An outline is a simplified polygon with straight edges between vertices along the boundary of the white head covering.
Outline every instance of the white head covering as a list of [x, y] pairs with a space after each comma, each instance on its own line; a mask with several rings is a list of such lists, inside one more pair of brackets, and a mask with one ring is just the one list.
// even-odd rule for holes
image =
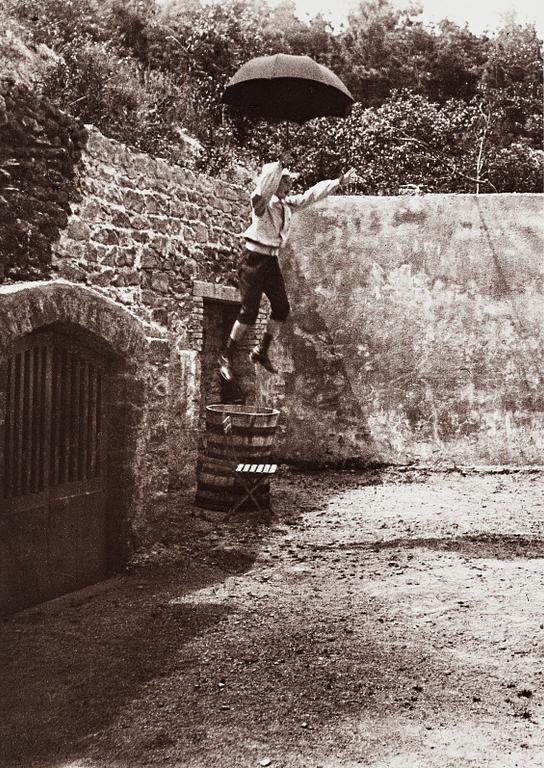
[[293, 172], [289, 169], [287, 168], [283, 168], [282, 170], [281, 177], [288, 177], [294, 180], [298, 179], [300, 175], [299, 173]]

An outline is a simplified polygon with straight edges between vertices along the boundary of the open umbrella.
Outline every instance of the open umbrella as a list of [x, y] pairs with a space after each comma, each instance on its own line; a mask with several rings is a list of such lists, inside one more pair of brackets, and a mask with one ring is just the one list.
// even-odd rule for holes
[[305, 55], [279, 54], [257, 57], [242, 65], [229, 82], [222, 97], [224, 103], [237, 108], [247, 116], [269, 120], [292, 121], [301, 124], [310, 119], [323, 116], [346, 117], [354, 100], [349, 91], [338, 77], [329, 69]]

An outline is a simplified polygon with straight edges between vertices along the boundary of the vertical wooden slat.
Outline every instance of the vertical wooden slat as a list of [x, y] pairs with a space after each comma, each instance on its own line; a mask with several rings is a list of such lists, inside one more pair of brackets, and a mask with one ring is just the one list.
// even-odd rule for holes
[[61, 462], [62, 426], [61, 421], [62, 383], [62, 351], [54, 347], [51, 349], [52, 363], [52, 385], [53, 401], [51, 422], [51, 460], [50, 485], [55, 485], [60, 482]]
[[42, 444], [40, 460], [40, 490], [43, 490], [51, 485], [51, 446], [52, 424], [53, 368], [53, 349], [50, 344], [42, 349], [42, 368], [43, 372], [42, 377], [41, 397], [42, 407], [41, 411], [42, 415], [41, 423], [42, 425]]
[[72, 358], [72, 381], [71, 385], [72, 391], [72, 409], [71, 430], [72, 434], [70, 464], [70, 480], [74, 481], [78, 479], [78, 470], [80, 447], [80, 372], [81, 365], [79, 357], [75, 355]]
[[13, 356], [9, 360], [7, 366], [7, 376], [6, 389], [7, 397], [6, 412], [5, 435], [5, 464], [4, 495], [7, 499], [13, 495], [13, 466], [14, 444], [14, 411], [15, 389], [15, 360]]
[[56, 405], [57, 401], [56, 370], [56, 350], [52, 348], [48, 348], [48, 366], [51, 370], [51, 387], [50, 434], [49, 457], [50, 459], [49, 474], [51, 484], [54, 484], [56, 476], [56, 443], [57, 421]]
[[39, 465], [39, 457], [41, 434], [41, 412], [40, 403], [41, 381], [41, 347], [38, 345], [32, 349], [32, 366], [33, 394], [31, 406], [33, 415], [32, 420], [32, 426], [30, 472], [29, 492], [36, 493], [38, 489]]
[[91, 476], [92, 450], [92, 433], [93, 427], [92, 423], [93, 413], [93, 374], [94, 370], [92, 364], [89, 362], [88, 371], [87, 400], [87, 423], [88, 427], [87, 432], [87, 444], [86, 455], [87, 459], [86, 472], [86, 480]]
[[43, 456], [43, 396], [45, 369], [44, 365], [43, 344], [41, 344], [36, 349], [35, 374], [35, 419], [34, 442], [35, 446], [34, 457], [34, 476], [33, 487], [35, 493], [41, 491], [41, 483]]
[[17, 496], [18, 490], [18, 484], [17, 480], [18, 468], [19, 434], [19, 426], [18, 422], [19, 416], [19, 402], [21, 383], [21, 355], [19, 353], [15, 355], [14, 366], [14, 380], [13, 389], [12, 412], [12, 496]]
[[71, 369], [72, 355], [68, 352], [63, 352], [63, 369], [62, 373], [64, 394], [63, 399], [61, 404], [63, 416], [62, 420], [63, 426], [63, 452], [62, 475], [62, 481], [65, 482], [69, 480], [70, 459], [72, 437], [71, 432], [72, 395], [71, 380]]
[[34, 351], [32, 348], [25, 350], [25, 367], [24, 422], [23, 430], [24, 438], [24, 462], [23, 466], [22, 495], [31, 494], [31, 479], [33, 436], [34, 407]]
[[12, 370], [13, 366], [13, 360], [10, 356], [6, 363], [6, 417], [4, 423], [4, 475], [2, 489], [2, 494], [5, 499], [9, 498], [11, 494], [11, 480], [10, 476], [11, 472], [10, 440], [11, 430], [11, 381], [13, 374]]
[[8, 381], [8, 360], [0, 361], [0, 400], [3, 398], [1, 394], [3, 391], [5, 400], [4, 407], [3, 421], [0, 414], [0, 499], [6, 498], [6, 477], [7, 459], [6, 455], [7, 435], [7, 431], [6, 427], [7, 423], [8, 394], [9, 390]]
[[57, 483], [63, 483], [65, 478], [64, 472], [66, 451], [66, 397], [67, 397], [65, 376], [66, 372], [67, 354], [62, 348], [59, 352], [58, 362], [59, 390], [60, 396], [57, 410], [60, 428], [59, 429], [59, 438], [58, 451], [59, 455], [58, 464], [58, 474]]
[[89, 428], [88, 410], [89, 398], [88, 388], [89, 382], [89, 363], [84, 359], [81, 360], [81, 376], [80, 417], [80, 443], [79, 458], [78, 479], [83, 480], [87, 479], [88, 432]]
[[10, 458], [10, 471], [9, 496], [14, 497], [16, 490], [16, 458], [17, 443], [16, 414], [17, 392], [17, 386], [19, 366], [17, 355], [13, 355], [11, 362], [10, 406], [10, 426], [8, 450]]
[[40, 386], [38, 377], [39, 371], [40, 350], [38, 345], [31, 348], [31, 391], [29, 400], [30, 418], [30, 422], [29, 426], [30, 436], [29, 464], [28, 475], [28, 493], [35, 493], [36, 487], [36, 463], [37, 465], [38, 436], [37, 431], [39, 423], [38, 400]]
[[97, 368], [97, 395], [96, 400], [97, 404], [96, 409], [96, 462], [94, 476], [98, 478], [102, 473], [103, 449], [102, 451], [103, 443], [104, 424], [103, 415], [103, 404], [104, 396], [102, 371]]
[[97, 370], [94, 365], [90, 365], [89, 376], [89, 425], [88, 458], [88, 477], [91, 478], [95, 476], [96, 460], [96, 453], [97, 413]]
[[17, 353], [18, 371], [16, 390], [17, 395], [15, 423], [17, 448], [14, 456], [15, 466], [15, 477], [14, 496], [21, 496], [23, 473], [23, 462], [24, 456], [23, 452], [24, 440], [24, 409], [25, 377], [24, 352]]
[[51, 350], [46, 346], [42, 346], [40, 350], [40, 377], [39, 400], [39, 427], [38, 466], [37, 471], [38, 477], [37, 490], [41, 492], [45, 488], [49, 475], [50, 445], [50, 431], [51, 427], [50, 423], [51, 407]]
[[56, 473], [54, 483], [57, 484], [61, 482], [62, 478], [63, 447], [64, 443], [63, 434], [63, 406], [62, 406], [64, 395], [63, 370], [63, 353], [61, 349], [55, 349], [56, 357], [55, 383], [56, 395], [56, 422], [57, 420], [56, 433], [57, 437], [55, 447], [56, 451], [55, 464]]

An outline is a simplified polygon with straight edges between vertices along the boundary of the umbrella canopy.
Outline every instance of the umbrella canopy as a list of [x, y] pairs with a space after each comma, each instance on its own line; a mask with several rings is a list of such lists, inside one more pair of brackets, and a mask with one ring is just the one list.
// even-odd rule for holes
[[222, 97], [223, 102], [238, 109], [248, 116], [272, 120], [286, 120], [302, 123], [315, 117], [328, 116], [346, 117], [354, 100], [349, 91], [338, 77], [329, 69], [307, 56], [280, 54], [258, 57], [244, 64], [235, 74], [229, 82]]

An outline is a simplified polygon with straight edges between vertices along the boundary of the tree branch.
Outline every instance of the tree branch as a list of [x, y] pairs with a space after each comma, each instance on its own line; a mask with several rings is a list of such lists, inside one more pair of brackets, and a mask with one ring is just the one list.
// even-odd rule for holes
[[461, 177], [468, 181], [478, 184], [488, 184], [497, 194], [498, 190], [489, 179], [479, 179], [468, 175], [458, 169], [453, 162], [447, 159], [443, 153], [437, 152], [430, 147], [425, 141], [400, 133], [395, 137], [405, 142], [413, 143], [422, 147], [435, 159], [445, 166], [456, 175]]

